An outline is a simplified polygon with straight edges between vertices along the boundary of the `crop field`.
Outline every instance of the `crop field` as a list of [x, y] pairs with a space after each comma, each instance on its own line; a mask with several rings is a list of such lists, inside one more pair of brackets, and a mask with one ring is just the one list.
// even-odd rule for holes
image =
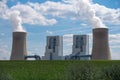
[[0, 80], [120, 80], [120, 63], [119, 59], [118, 61], [110, 60], [112, 61], [0, 61]]

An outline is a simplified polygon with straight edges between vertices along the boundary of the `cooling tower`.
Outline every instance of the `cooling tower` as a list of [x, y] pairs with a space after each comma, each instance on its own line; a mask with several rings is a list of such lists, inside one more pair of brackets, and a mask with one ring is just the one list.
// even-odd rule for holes
[[26, 42], [26, 34], [28, 33], [24, 32], [13, 32], [13, 38], [12, 47], [11, 60], [24, 60], [25, 55], [27, 55]]
[[92, 55], [92, 59], [95, 60], [110, 60], [111, 58], [110, 50], [109, 45], [108, 32], [108, 28], [97, 28], [93, 29], [93, 42]]

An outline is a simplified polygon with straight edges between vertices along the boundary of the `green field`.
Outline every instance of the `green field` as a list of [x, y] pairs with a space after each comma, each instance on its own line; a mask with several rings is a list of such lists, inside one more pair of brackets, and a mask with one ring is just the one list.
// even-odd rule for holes
[[[120, 61], [0, 61], [0, 80], [71, 80], [92, 80], [92, 76], [95, 80], [94, 75], [98, 74], [97, 75], [97, 76], [102, 75], [107, 75], [106, 78], [107, 79], [98, 79], [101, 80], [116, 80], [116, 79], [120, 80], [119, 75], [120, 77]], [[80, 79], [81, 76], [85, 76], [85, 79]], [[116, 77], [116, 76], [119, 78], [110, 78], [111, 76]], [[102, 73], [104, 72], [105, 74]], [[108, 74], [109, 73], [110, 73], [112, 74]], [[88, 77], [89, 79], [86, 78]], [[110, 75], [110, 77], [108, 76]], [[114, 73], [116, 74], [113, 74]]]

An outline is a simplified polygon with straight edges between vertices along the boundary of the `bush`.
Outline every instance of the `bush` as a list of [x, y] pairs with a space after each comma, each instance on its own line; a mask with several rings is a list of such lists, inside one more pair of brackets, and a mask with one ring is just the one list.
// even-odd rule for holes
[[67, 80], [104, 80], [102, 78], [102, 74], [101, 70], [98, 70], [100, 69], [91, 64], [87, 63], [84, 64], [79, 65], [81, 64], [76, 64], [72, 65], [69, 67], [68, 68], [66, 72], [66, 75], [64, 79]]
[[120, 80], [120, 65], [116, 64], [115, 65], [109, 66], [104, 68], [103, 71], [105, 80]]
[[0, 80], [120, 80], [120, 61], [1, 61], [0, 64]]
[[2, 70], [0, 70], [0, 80], [12, 80], [9, 74], [6, 72]]

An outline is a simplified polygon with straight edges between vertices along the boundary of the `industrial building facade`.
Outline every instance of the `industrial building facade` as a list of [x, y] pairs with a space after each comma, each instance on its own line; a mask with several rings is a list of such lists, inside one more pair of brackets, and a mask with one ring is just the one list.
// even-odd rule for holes
[[45, 56], [43, 56], [43, 59], [46, 60], [62, 60], [63, 54], [63, 37], [61, 36], [47, 36], [47, 38], [46, 43], [47, 43], [45, 52]]
[[89, 36], [87, 35], [74, 35], [73, 38], [73, 43], [72, 50], [72, 54], [88, 54], [89, 50]]
[[68, 56], [67, 60], [68, 59], [77, 60], [89, 60], [91, 56], [90, 54], [89, 56], [89, 36], [87, 35], [74, 35], [73, 38], [73, 43], [72, 50], [72, 54]]

